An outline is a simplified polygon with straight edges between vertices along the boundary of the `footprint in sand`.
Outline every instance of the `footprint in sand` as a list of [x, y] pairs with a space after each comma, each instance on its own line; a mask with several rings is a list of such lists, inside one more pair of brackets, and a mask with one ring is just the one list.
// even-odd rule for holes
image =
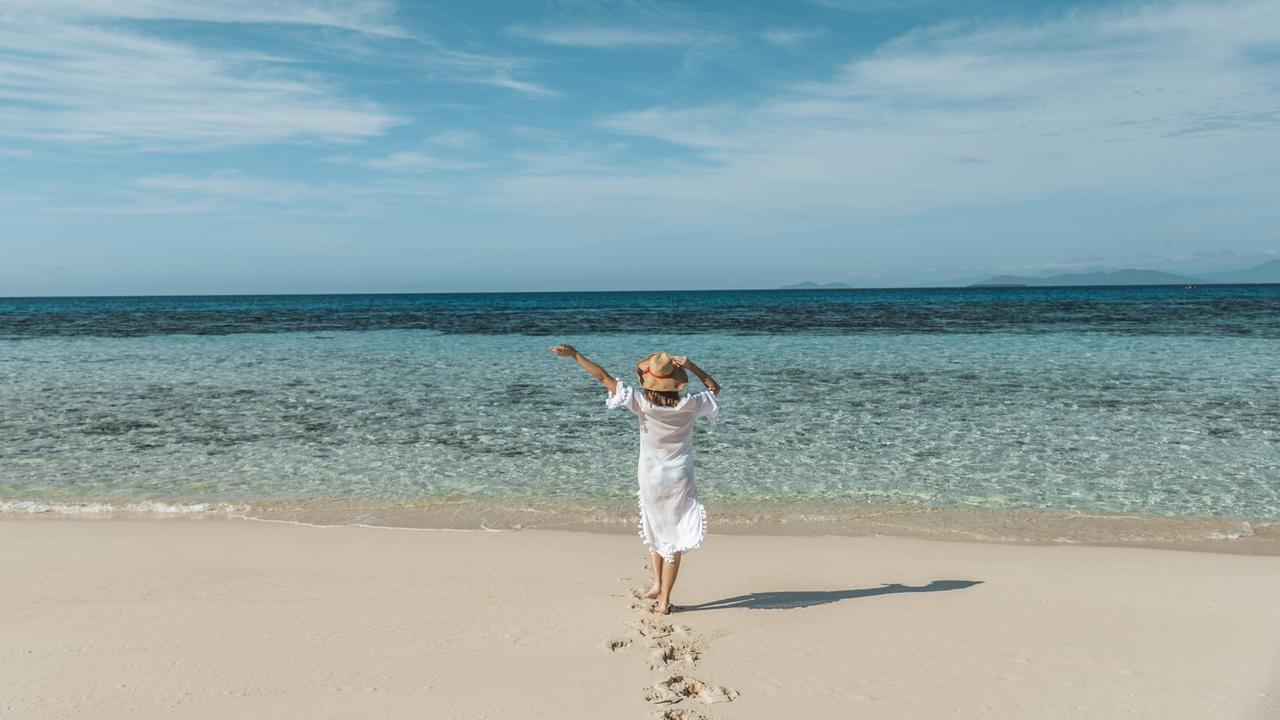
[[674, 626], [670, 624], [655, 620], [646, 618], [632, 621], [629, 624], [642, 636], [649, 639], [661, 638], [670, 636], [674, 631]]
[[667, 639], [661, 638], [654, 641], [657, 646], [650, 656], [650, 670], [662, 670], [671, 669], [674, 664], [685, 664], [691, 666], [695, 664], [700, 654], [699, 648], [692, 643], [682, 642], [673, 642]]
[[691, 710], [675, 708], [668, 709], [662, 710], [651, 716], [653, 720], [710, 720], [707, 715]]
[[632, 644], [633, 640], [629, 638], [613, 638], [605, 641], [605, 648], [612, 652], [617, 652], [626, 648]]
[[652, 704], [675, 704], [687, 699], [697, 699], [707, 704], [732, 701], [738, 697], [739, 693], [732, 689], [711, 685], [691, 677], [677, 674], [655, 684], [646, 689], [645, 700]]
[[649, 639], [656, 639], [668, 637], [673, 635], [683, 638], [691, 637], [692, 629], [684, 625], [673, 624], [650, 618], [642, 618], [631, 621], [630, 625], [642, 636]]

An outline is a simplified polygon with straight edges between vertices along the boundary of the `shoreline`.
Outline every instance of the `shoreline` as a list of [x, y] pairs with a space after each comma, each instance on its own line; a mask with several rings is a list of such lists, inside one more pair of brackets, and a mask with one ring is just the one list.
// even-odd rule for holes
[[158, 522], [118, 519], [0, 522], [0, 613], [7, 627], [0, 645], [0, 711], [24, 718], [415, 717], [512, 717], [711, 718], [717, 720], [849, 716], [882, 720], [966, 717], [1071, 719], [1120, 716], [1156, 720], [1213, 717], [1262, 720], [1280, 710], [1280, 653], [1267, 639], [1280, 634], [1280, 559], [1125, 548], [1016, 546], [877, 537], [723, 535], [688, 556], [673, 599], [687, 610], [663, 618], [635, 596], [648, 578], [643, 550], [634, 537], [541, 530], [522, 532], [419, 532], [258, 522]]
[[[1134, 547], [1228, 554], [1280, 556], [1280, 519], [1242, 517], [1183, 517], [1063, 510], [1015, 510], [974, 507], [940, 507], [783, 502], [708, 502], [709, 536], [890, 537], [945, 541], [1042, 546]], [[537, 498], [445, 498], [399, 503], [330, 498], [249, 503], [216, 502], [184, 503], [156, 501], [125, 503], [51, 503], [35, 501], [0, 501], [0, 522], [31, 520], [159, 520], [166, 519], [276, 521], [304, 526], [493, 531], [551, 530], [601, 534], [634, 534], [637, 522], [630, 501], [552, 502]]]

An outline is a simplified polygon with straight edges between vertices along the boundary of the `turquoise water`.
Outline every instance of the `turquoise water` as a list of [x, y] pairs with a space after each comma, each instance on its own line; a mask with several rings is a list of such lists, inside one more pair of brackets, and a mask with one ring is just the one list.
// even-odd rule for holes
[[[627, 304], [555, 295], [519, 306], [493, 301], [446, 311], [474, 317], [419, 318], [415, 328], [384, 306], [374, 310], [326, 297], [283, 319], [255, 303], [183, 311], [182, 301], [147, 299], [164, 317], [117, 301], [10, 301], [0, 327], [0, 500], [7, 508], [103, 503], [261, 503], [311, 499], [385, 504], [444, 497], [622, 501], [634, 495], [635, 423], [631, 416], [603, 410], [604, 391], [571, 363], [545, 350], [553, 341], [566, 340], [619, 376], [628, 377], [634, 360], [656, 348], [692, 356], [724, 386], [721, 424], [698, 429], [698, 484], [708, 501], [1085, 510], [1157, 515], [1280, 518], [1280, 377], [1270, 309], [1280, 289], [1247, 296], [1235, 314], [1232, 295], [1210, 296], [1203, 324], [1183, 315], [1143, 325], [1133, 303], [1158, 304], [1157, 296], [1100, 290], [1052, 298], [1058, 306], [1015, 312], [989, 290], [975, 300], [935, 299], [934, 305], [973, 304], [954, 329], [903, 330], [897, 321], [836, 327], [830, 319], [861, 312], [858, 303], [806, 293], [781, 296], [786, 316], [814, 321], [781, 328], [774, 308], [757, 309], [757, 328], [743, 326], [752, 309], [737, 297], [703, 300], [706, 312], [689, 312], [679, 334], [654, 332], [647, 315], [626, 326]], [[1009, 294], [1019, 304], [1035, 292]]]

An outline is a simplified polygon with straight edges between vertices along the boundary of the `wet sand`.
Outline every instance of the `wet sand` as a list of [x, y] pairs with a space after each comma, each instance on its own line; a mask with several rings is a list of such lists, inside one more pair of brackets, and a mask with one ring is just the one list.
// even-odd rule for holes
[[535, 530], [492, 532], [330, 527], [238, 520], [42, 520], [0, 521], [0, 715], [23, 718], [420, 717], [443, 718], [824, 718], [1270, 718], [1280, 712], [1280, 557], [1122, 547], [1011, 545], [885, 537], [714, 535], [688, 559], [674, 600], [689, 609], [668, 617], [652, 615], [634, 593], [647, 580], [643, 547], [634, 535]]
[[[714, 497], [708, 501], [716, 533], [744, 535], [798, 535], [881, 536], [1010, 544], [1079, 545], [1158, 548], [1257, 555], [1280, 555], [1280, 520], [1263, 517], [1195, 517], [1070, 510], [760, 500], [734, 501]], [[308, 525], [335, 526], [360, 525], [389, 528], [476, 530], [567, 530], [584, 532], [633, 534], [636, 530], [636, 500], [506, 496], [502, 497], [443, 497], [399, 502], [348, 498], [314, 498], [243, 503], [152, 501], [137, 503], [55, 503], [32, 501], [0, 501], [0, 522], [15, 519], [153, 519], [157, 518], [246, 519], [285, 521]]]

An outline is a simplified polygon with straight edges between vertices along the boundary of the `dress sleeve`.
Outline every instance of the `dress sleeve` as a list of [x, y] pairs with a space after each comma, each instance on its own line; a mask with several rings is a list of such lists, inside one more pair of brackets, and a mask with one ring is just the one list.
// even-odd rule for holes
[[606, 404], [606, 409], [615, 409], [621, 407], [625, 407], [635, 413], [639, 414], [639, 400], [637, 395], [631, 387], [619, 379], [615, 378], [616, 382], [615, 391], [607, 397]]
[[710, 422], [715, 423], [718, 419], [718, 405], [714, 393], [708, 391], [699, 392], [694, 396], [698, 403], [696, 411], [696, 415], [706, 417]]

